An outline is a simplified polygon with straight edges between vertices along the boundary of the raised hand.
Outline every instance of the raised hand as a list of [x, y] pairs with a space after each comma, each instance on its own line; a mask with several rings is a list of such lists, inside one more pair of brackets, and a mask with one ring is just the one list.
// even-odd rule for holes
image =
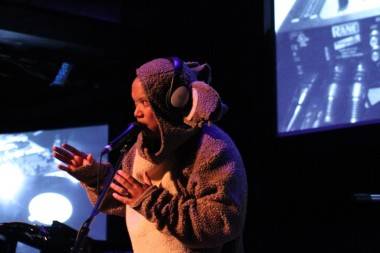
[[72, 146], [68, 144], [62, 144], [61, 147], [55, 146], [54, 145], [52, 149], [53, 151], [53, 156], [57, 159], [64, 163], [59, 165], [58, 164], [58, 168], [62, 170], [66, 171], [71, 174], [72, 173], [78, 168], [82, 166], [89, 165], [93, 165], [94, 163], [93, 155], [91, 154], [87, 154], [78, 150]]

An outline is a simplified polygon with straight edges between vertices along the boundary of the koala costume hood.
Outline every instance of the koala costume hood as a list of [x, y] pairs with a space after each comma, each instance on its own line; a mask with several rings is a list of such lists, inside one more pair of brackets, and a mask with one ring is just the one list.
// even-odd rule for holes
[[141, 80], [148, 98], [157, 118], [159, 127], [161, 144], [159, 150], [154, 153], [150, 153], [145, 144], [143, 139], [143, 135], [140, 136], [142, 145], [139, 151], [142, 156], [150, 161], [159, 163], [169, 155], [174, 150], [193, 135], [197, 133], [204, 123], [215, 121], [221, 118], [222, 111], [225, 106], [221, 101], [217, 92], [210, 86], [204, 82], [197, 80], [197, 74], [209, 65], [199, 65], [196, 63], [184, 63], [180, 72], [179, 80], [189, 87], [190, 98], [189, 105], [182, 110], [178, 111], [167, 105], [167, 95], [170, 88], [174, 73], [174, 68], [173, 64], [169, 59], [163, 58], [159, 58], [146, 63], [136, 70], [137, 77]]

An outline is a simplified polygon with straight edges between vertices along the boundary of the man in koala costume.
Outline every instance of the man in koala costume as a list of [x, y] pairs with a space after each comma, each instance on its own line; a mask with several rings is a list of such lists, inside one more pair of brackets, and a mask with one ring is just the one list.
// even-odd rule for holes
[[[209, 69], [207, 64], [201, 65], [195, 62], [183, 62], [177, 57], [154, 59], [144, 64], [136, 70], [136, 77], [132, 84], [132, 98], [135, 103], [134, 117], [142, 127], [136, 142], [123, 156], [121, 169], [117, 171], [100, 209], [107, 214], [125, 216], [126, 223], [134, 252], [140, 253], [147, 252], [244, 252], [243, 235], [247, 203], [247, 181], [244, 164], [237, 148], [229, 136], [213, 123], [222, 117], [226, 107], [222, 102], [217, 92], [205, 81], [199, 80], [200, 74]], [[92, 155], [82, 152], [67, 144], [53, 148], [53, 156], [65, 163], [58, 166], [80, 180], [87, 192], [90, 200], [95, 204], [99, 192], [98, 181], [105, 177], [110, 168], [110, 164], [100, 164], [94, 160]]]

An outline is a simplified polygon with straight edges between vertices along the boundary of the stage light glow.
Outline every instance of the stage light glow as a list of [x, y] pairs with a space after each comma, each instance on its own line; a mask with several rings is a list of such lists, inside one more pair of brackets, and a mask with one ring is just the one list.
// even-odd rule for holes
[[23, 174], [21, 169], [16, 165], [11, 163], [0, 163], [0, 201], [3, 202], [10, 202], [15, 199], [15, 198], [19, 192], [20, 192], [23, 187], [23, 185], [25, 178], [24, 174]]
[[[27, 132], [0, 133], [0, 223], [12, 222], [14, 221], [32, 224], [51, 226], [53, 219], [63, 223], [73, 228], [79, 230], [85, 216], [89, 214], [93, 207], [87, 198], [86, 193], [80, 185], [79, 181], [66, 172], [57, 168], [61, 162], [52, 156], [52, 146], [60, 146], [64, 143], [68, 143], [82, 150], [93, 154], [98, 158], [100, 150], [107, 144], [108, 125], [91, 125], [93, 126], [31, 131]], [[94, 221], [89, 236], [95, 239], [105, 240], [106, 215], [101, 212]], [[52, 193], [64, 195], [58, 198], [58, 204], [53, 200], [40, 200], [36, 203], [37, 198], [30, 203], [33, 198], [42, 193]], [[15, 252], [31, 252], [30, 250], [18, 245]]]
[[75, 184], [79, 184], [81, 182], [66, 172], [64, 171], [59, 170], [61, 171], [56, 171], [45, 174], [46, 177], [59, 177], [68, 179], [71, 183]]
[[61, 222], [65, 222], [72, 216], [73, 208], [71, 202], [64, 196], [60, 194], [51, 192], [46, 192], [48, 193], [43, 193], [39, 194], [33, 198], [30, 202], [28, 207], [30, 216], [28, 217], [29, 221], [33, 222], [37, 221], [43, 224], [47, 225], [51, 225], [54, 220]]

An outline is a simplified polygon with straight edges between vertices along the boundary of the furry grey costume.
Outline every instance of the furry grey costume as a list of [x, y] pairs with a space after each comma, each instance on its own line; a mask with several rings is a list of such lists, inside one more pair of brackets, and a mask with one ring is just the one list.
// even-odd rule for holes
[[[168, 89], [168, 85], [173, 74], [173, 67], [168, 59], [155, 59], [137, 69], [137, 76], [142, 82], [159, 124], [161, 144], [158, 151], [152, 152], [148, 149], [148, 141], [141, 132], [136, 142], [123, 159], [122, 168], [143, 183], [142, 176], [147, 171], [153, 183], [132, 206], [125, 206], [113, 199], [110, 191], [102, 206], [102, 211], [111, 214], [125, 216], [134, 252], [243, 252], [242, 236], [247, 204], [247, 183], [244, 165], [238, 150], [228, 135], [215, 125], [211, 123], [221, 118], [224, 108], [217, 92], [209, 85], [201, 81], [197, 81], [197, 70], [203, 65], [185, 64], [182, 77], [184, 81], [190, 84], [192, 90], [191, 109], [184, 115], [179, 114], [169, 118], [166, 116], [172, 112], [166, 107], [163, 99]], [[97, 169], [104, 176], [107, 170], [106, 166], [95, 167], [86, 165], [77, 171], [86, 175], [82, 181], [91, 201], [95, 202], [98, 194], [94, 186]]]

